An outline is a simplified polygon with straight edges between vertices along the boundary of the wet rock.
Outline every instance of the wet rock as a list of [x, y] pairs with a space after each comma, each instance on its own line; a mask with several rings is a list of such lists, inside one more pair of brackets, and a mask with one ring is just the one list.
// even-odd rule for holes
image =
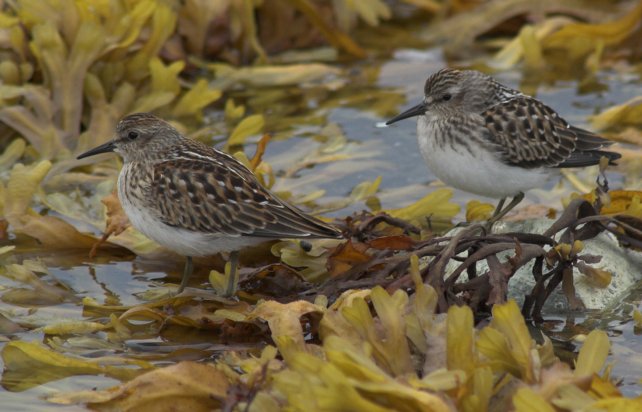
[[[584, 241], [584, 248], [580, 255], [585, 254], [597, 255], [602, 257], [601, 262], [590, 265], [596, 268], [609, 271], [613, 275], [611, 283], [605, 288], [599, 288], [590, 283], [585, 275], [574, 269], [574, 280], [576, 295], [583, 303], [587, 309], [602, 310], [619, 302], [628, 292], [632, 286], [642, 280], [642, 253], [620, 246], [616, 238], [608, 232], [603, 232], [594, 238]], [[530, 293], [535, 283], [532, 273], [534, 259], [518, 270], [510, 280], [508, 286], [508, 297], [515, 299], [521, 306], [525, 296]], [[554, 220], [546, 219], [534, 219], [517, 222], [499, 222], [493, 226], [493, 233], [519, 232], [543, 234], [551, 225]], [[566, 311], [570, 308], [568, 303], [559, 285], [549, 298], [544, 307], [544, 313]], [[476, 266], [479, 274], [483, 273], [489, 269], [485, 261], [479, 261]], [[513, 250], [497, 254], [501, 262], [514, 255]], [[447, 274], [453, 271], [460, 263], [451, 261], [446, 268]], [[453, 230], [448, 235], [454, 234]]]

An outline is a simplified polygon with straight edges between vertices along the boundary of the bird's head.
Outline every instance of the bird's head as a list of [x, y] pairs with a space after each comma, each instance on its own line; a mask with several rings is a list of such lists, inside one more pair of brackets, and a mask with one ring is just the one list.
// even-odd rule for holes
[[480, 113], [500, 100], [502, 95], [507, 93], [510, 89], [505, 88], [489, 76], [480, 72], [471, 70], [459, 70], [447, 68], [436, 72], [428, 78], [424, 87], [424, 98], [421, 103], [405, 111], [385, 123], [388, 125], [407, 118], [418, 116], [426, 116], [434, 118], [446, 117], [458, 113]]
[[180, 142], [183, 138], [179, 132], [170, 124], [150, 113], [137, 113], [125, 117], [118, 123], [114, 138], [106, 143], [79, 155], [78, 159], [109, 152], [115, 152], [122, 156], [125, 162], [140, 160], [152, 160], [157, 156], [161, 156], [173, 146]]

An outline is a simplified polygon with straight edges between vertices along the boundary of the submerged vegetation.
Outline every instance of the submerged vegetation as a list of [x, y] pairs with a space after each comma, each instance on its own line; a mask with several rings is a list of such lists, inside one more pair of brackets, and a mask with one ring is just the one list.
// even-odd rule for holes
[[[574, 78], [585, 91], [605, 88], [603, 72], [614, 72], [640, 84], [642, 1], [404, 0], [262, 0], [107, 0], [91, 2], [68, 0], [15, 0], [4, 3], [0, 15], [0, 250], [2, 285], [0, 312], [4, 390], [19, 393], [45, 387], [48, 403], [85, 405], [98, 410], [282, 410], [538, 410], [638, 410], [642, 399], [624, 397], [607, 362], [610, 344], [606, 332], [581, 330], [582, 349], [573, 361], [558, 359], [551, 338], [530, 330], [524, 318], [541, 322], [544, 301], [560, 286], [571, 307], [580, 307], [573, 290], [574, 274], [605, 288], [614, 274], [598, 268], [599, 256], [583, 254], [583, 242], [607, 230], [628, 250], [642, 250], [642, 116], [642, 94], [599, 108], [589, 120], [593, 127], [624, 143], [615, 191], [587, 176], [566, 176], [579, 194], [564, 193], [565, 209], [542, 236], [530, 233], [486, 234], [479, 224], [492, 213], [492, 206], [472, 199], [462, 211], [450, 188], [427, 189], [423, 184], [383, 188], [390, 165], [379, 157], [391, 147], [374, 138], [355, 142], [330, 114], [338, 106], [367, 112], [369, 120], [394, 114], [406, 100], [402, 91], [378, 85], [381, 67], [398, 47], [438, 48], [452, 65], [494, 71], [511, 69], [525, 72], [523, 90], [535, 94], [539, 85]], [[215, 297], [225, 270], [216, 258], [196, 262], [209, 286], [171, 297], [175, 286], [149, 281], [145, 290], [109, 289], [92, 267], [92, 284], [60, 279], [67, 269], [103, 263], [114, 277], [121, 268], [111, 262], [133, 261], [125, 285], [141, 271], [171, 274], [178, 259], [130, 227], [113, 191], [120, 164], [116, 158], [75, 160], [75, 155], [110, 139], [116, 122], [127, 113], [152, 110], [194, 138], [221, 146], [251, 168], [266, 187], [312, 213], [332, 215], [349, 240], [282, 241], [244, 251], [238, 300]], [[530, 261], [537, 284], [521, 309], [505, 296], [511, 276]], [[52, 390], [45, 385], [62, 378], [95, 374], [122, 381], [112, 389], [83, 391], [83, 385]], [[464, 216], [469, 226], [446, 234]], [[626, 315], [640, 325], [640, 312], [631, 310]], [[556, 215], [547, 206], [534, 216]], [[181, 345], [187, 335], [202, 343]], [[454, 271], [446, 272], [448, 261], [456, 263]], [[106, 378], [101, 387], [117, 384]], [[159, 340], [168, 345], [145, 346]]]

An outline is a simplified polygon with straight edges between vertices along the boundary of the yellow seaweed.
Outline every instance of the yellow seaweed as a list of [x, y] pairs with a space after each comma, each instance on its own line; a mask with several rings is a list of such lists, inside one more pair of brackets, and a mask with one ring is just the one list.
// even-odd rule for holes
[[[14, 391], [21, 391], [42, 383], [68, 376], [82, 374], [104, 374], [118, 379], [129, 380], [140, 374], [141, 370], [104, 364], [100, 359], [94, 360], [85, 360], [60, 354], [51, 350], [36, 342], [29, 342], [16, 341], [6, 344], [1, 353], [5, 368], [2, 378], [3, 385]], [[151, 368], [151, 365], [145, 362], [133, 362], [121, 359], [123, 363], [138, 364], [144, 368]]]
[[522, 378], [527, 382], [533, 382], [536, 378], [537, 371], [535, 370], [537, 353], [533, 342], [515, 301], [511, 300], [503, 305], [494, 305], [493, 310], [493, 320], [489, 326], [481, 330], [476, 345], [479, 352], [489, 359], [491, 367], [496, 371], [501, 370], [509, 372]]
[[604, 364], [608, 355], [610, 347], [607, 334], [603, 331], [593, 330], [589, 334], [578, 354], [574, 372], [576, 376], [591, 375], [600, 371]]
[[227, 150], [231, 146], [243, 144], [249, 136], [258, 134], [262, 132], [265, 122], [264, 116], [260, 114], [254, 114], [256, 115], [251, 115], [245, 118], [235, 127], [227, 141], [226, 148]]
[[615, 127], [620, 127], [626, 125], [639, 125], [642, 121], [642, 96], [637, 96], [620, 105], [613, 106], [596, 115], [591, 118], [591, 126], [597, 130], [604, 130]]
[[221, 0], [217, 1], [201, 0], [187, 0], [179, 11], [179, 19], [178, 30], [186, 38], [188, 49], [192, 52], [198, 55], [202, 55], [204, 51], [208, 35], [208, 31], [210, 22], [228, 12], [233, 0]]
[[[390, 296], [382, 287], [376, 287], [372, 289], [371, 298], [373, 306], [385, 331], [386, 336], [381, 341], [381, 350], [385, 353], [391, 372], [395, 375], [400, 375], [413, 373], [413, 368], [410, 351], [406, 337], [405, 326], [401, 312], [408, 304], [408, 296], [399, 290]], [[370, 344], [376, 345], [375, 340]]]
[[311, 303], [304, 301], [298, 301], [287, 304], [281, 304], [275, 301], [266, 301], [259, 304], [250, 315], [250, 318], [260, 318], [268, 322], [273, 338], [277, 344], [280, 342], [279, 338], [288, 338], [292, 340], [288, 347], [292, 350], [292, 345], [301, 350], [305, 350], [303, 332], [299, 318], [304, 314], [313, 313], [323, 313], [324, 309]]
[[3, 215], [13, 224], [17, 218], [19, 218], [26, 213], [33, 196], [38, 189], [40, 183], [51, 168], [51, 163], [47, 160], [40, 163], [28, 166], [21, 164], [16, 164], [12, 169], [3, 199]]
[[[450, 411], [486, 411], [495, 402], [511, 402], [517, 410], [554, 410], [553, 405], [564, 407], [581, 404], [586, 406], [619, 405], [632, 408], [635, 402], [624, 398], [612, 385], [595, 374], [605, 360], [605, 334], [593, 331], [580, 353], [577, 370], [574, 374], [569, 367], [555, 359], [547, 360], [550, 341], [538, 348], [530, 337], [514, 300], [495, 307], [495, 319], [476, 336], [473, 332], [470, 309], [453, 307], [445, 317], [446, 328], [438, 329], [436, 320], [422, 324], [421, 329], [430, 338], [431, 347], [441, 340], [446, 344], [449, 369], [442, 368], [416, 375], [416, 364], [399, 359], [395, 346], [405, 347], [399, 337], [405, 335], [404, 318], [417, 315], [412, 308], [434, 308], [429, 288], [411, 301], [405, 292], [399, 291], [391, 295], [380, 288], [372, 290], [348, 291], [329, 308], [303, 301], [284, 304], [273, 301], [259, 302], [245, 317], [235, 310], [222, 318], [240, 322], [267, 321], [277, 348], [268, 346], [257, 357], [227, 353], [212, 366], [202, 365], [221, 372], [217, 377], [221, 384], [252, 383], [258, 392], [248, 407], [250, 411], [278, 407], [293, 410], [335, 410], [347, 407], [351, 410]], [[87, 392], [56, 395], [51, 400], [64, 403], [101, 402], [128, 398], [123, 396], [127, 387], [144, 398], [148, 392], [136, 385], [146, 379], [143, 374], [140, 379], [93, 395]], [[167, 321], [161, 311], [137, 306], [110, 323], [115, 327], [128, 329], [126, 319]], [[151, 386], [184, 385], [189, 389], [198, 373], [175, 373], [171, 367], [159, 369], [166, 372], [151, 375], [157, 380]], [[321, 316], [320, 347], [304, 340], [301, 315]], [[505, 371], [526, 378], [517, 385], [507, 385]], [[501, 348], [497, 353], [489, 350], [489, 339]], [[363, 298], [372, 300], [375, 311], [371, 313]], [[591, 384], [587, 385], [587, 374], [593, 374]], [[476, 360], [475, 349], [483, 356]], [[417, 356], [416, 348], [407, 347]], [[89, 366], [90, 374], [97, 367]], [[423, 316], [435, 316], [432, 311]], [[526, 354], [530, 361], [524, 362]]]
[[642, 2], [638, 2], [636, 6], [622, 17], [611, 22], [594, 24], [586, 23], [574, 23], [566, 25], [558, 31], [552, 33], [544, 38], [542, 44], [545, 50], [555, 49], [564, 51], [569, 59], [573, 60], [588, 54], [601, 44], [608, 46], [618, 44], [634, 33], [642, 17]]
[[66, 405], [80, 402], [89, 404], [98, 409], [149, 411], [172, 410], [209, 411], [220, 407], [226, 398], [229, 385], [223, 373], [213, 366], [189, 361], [185, 361], [168, 367], [150, 371], [135, 378], [121, 387], [108, 389], [100, 391], [87, 391], [64, 395], [55, 395], [48, 398], [50, 402]]
[[411, 205], [397, 209], [386, 210], [386, 212], [392, 216], [405, 220], [417, 225], [425, 226], [429, 220], [438, 228], [444, 226], [444, 221], [449, 222], [459, 211], [461, 207], [457, 204], [449, 201], [453, 194], [452, 189], [437, 189]]
[[[539, 347], [532, 341], [514, 303], [496, 307], [493, 323], [476, 334], [470, 310], [453, 307], [447, 315], [434, 314], [439, 296], [420, 278], [418, 257], [412, 256], [410, 272], [416, 293], [378, 288], [347, 291], [328, 308], [328, 298], [314, 295], [314, 303], [264, 301], [257, 304], [223, 302], [203, 293], [165, 299], [143, 306], [99, 305], [86, 299], [84, 310], [104, 316], [104, 320], [55, 323], [42, 327], [43, 333], [59, 334], [57, 348], [65, 349], [64, 335], [107, 334], [112, 343], [135, 338], [138, 328], [158, 333], [165, 327], [204, 328], [269, 327], [277, 348], [268, 346], [261, 352], [224, 353], [211, 365], [182, 365], [114, 389], [52, 399], [67, 403], [95, 402], [91, 407], [138, 407], [150, 400], [148, 407], [174, 407], [187, 392], [199, 399], [195, 408], [220, 408], [230, 387], [255, 396], [236, 408], [254, 410], [321, 410], [347, 408], [351, 410], [488, 410], [491, 404], [513, 404], [517, 410], [550, 410], [552, 404], [634, 408], [636, 400], [625, 400], [605, 375], [585, 377], [597, 371], [604, 354], [604, 337], [589, 339], [579, 357], [575, 377], [554, 358], [550, 341]], [[259, 133], [266, 123], [260, 114], [243, 119], [245, 113], [269, 113], [256, 108], [289, 96], [275, 87], [304, 84], [313, 97], [323, 92], [333, 96], [320, 102], [324, 111], [339, 104], [368, 106], [365, 110], [383, 116], [404, 97], [398, 92], [374, 93], [366, 86], [362, 92], [343, 94], [336, 89], [345, 83], [343, 70], [320, 64], [242, 67], [216, 65], [214, 86], [201, 77], [188, 81], [179, 77], [192, 56], [173, 55], [179, 36], [187, 35], [189, 47], [202, 54], [212, 18], [229, 17], [230, 39], [264, 62], [270, 58], [261, 43], [257, 17], [268, 1], [188, 0], [184, 2], [128, 1], [73, 2], [62, 10], [59, 0], [16, 0], [0, 14], [8, 59], [0, 63], [0, 119], [17, 139], [0, 158], [0, 167], [14, 168], [7, 185], [1, 185], [0, 198], [15, 227], [50, 247], [78, 247], [86, 249], [96, 238], [81, 234], [67, 221], [51, 216], [39, 216], [30, 209], [36, 193], [51, 210], [93, 225], [102, 225], [102, 209], [73, 203], [79, 194], [66, 195], [41, 184], [45, 174], [51, 170], [57, 185], [77, 185], [82, 177], [101, 180], [100, 194], [114, 179], [120, 163], [114, 159], [99, 165], [71, 160], [73, 154], [110, 138], [115, 121], [128, 111], [153, 110], [169, 119], [200, 118], [204, 107], [220, 98], [223, 90], [234, 95], [238, 86], [263, 88], [257, 97], [241, 93], [238, 107], [230, 98], [225, 104], [225, 120], [237, 125], [227, 145], [244, 144], [247, 137]], [[305, 144], [316, 146], [309, 153], [293, 148], [274, 169], [265, 161], [250, 162], [244, 152], [234, 154], [287, 198], [316, 210], [345, 207], [363, 200], [374, 212], [380, 209], [378, 198], [382, 177], [356, 184], [349, 195], [328, 205], [316, 204], [325, 193], [313, 184], [382, 165], [372, 160], [382, 142], [349, 143], [337, 125], [329, 125]], [[337, 32], [310, 1], [286, 1], [297, 8], [339, 46], [356, 55], [362, 52], [346, 34], [355, 17], [373, 25], [389, 17], [389, 5], [380, 0], [333, 2], [343, 8]], [[300, 270], [305, 280], [320, 281], [327, 277], [328, 254], [340, 241], [314, 241], [311, 248], [294, 241], [278, 242], [271, 250], [287, 264]], [[440, 189], [406, 208], [390, 210], [392, 215], [419, 225], [445, 226], [459, 211], [448, 189]], [[540, 68], [545, 50], [540, 40], [551, 33], [551, 18], [533, 26], [525, 26], [512, 43], [511, 63], [523, 58], [527, 69]], [[26, 296], [11, 290], [2, 293], [5, 304], [49, 296], [37, 288], [48, 286], [29, 265], [4, 265], [12, 279], [33, 287]], [[162, 254], [164, 261], [173, 259], [131, 227], [112, 240], [141, 255]], [[271, 130], [325, 121], [323, 115], [270, 118]], [[434, 12], [456, 13], [469, 6], [459, 2], [448, 5], [428, 0], [405, 0]], [[467, 220], [483, 219], [493, 208], [485, 204], [467, 205]], [[582, 244], [577, 242], [559, 247], [560, 256], [568, 260], [580, 252]], [[640, 197], [632, 196], [619, 212], [639, 216]], [[337, 173], [310, 173], [298, 179], [299, 172], [333, 162]], [[69, 373], [106, 373], [99, 367], [71, 363]], [[593, 63], [600, 60], [605, 42], [600, 39], [589, 52]], [[605, 285], [610, 274], [588, 268], [585, 273]], [[630, 114], [612, 119], [635, 122], [635, 103]], [[31, 166], [13, 165], [22, 159], [37, 159]], [[72, 294], [53, 293], [53, 299], [67, 299]], [[141, 295], [156, 298], [167, 289]], [[221, 125], [210, 126], [218, 139]], [[276, 140], [290, 137], [288, 133], [276, 133]], [[177, 27], [177, 18], [193, 26]], [[16, 346], [8, 346], [7, 355], [15, 354]], [[222, 280], [212, 271], [213, 285]], [[368, 75], [377, 78], [378, 65]], [[13, 3], [20, 9], [11, 16]]]
[[473, 315], [472, 310], [466, 306], [459, 307], [453, 306], [448, 310], [447, 333], [446, 337], [447, 341], [447, 366], [449, 370], [461, 370], [465, 372], [467, 376], [472, 376], [475, 366], [475, 356], [473, 341]]
[[206, 66], [213, 71], [216, 77], [213, 85], [224, 90], [240, 83], [250, 87], [279, 87], [296, 85], [314, 82], [319, 82], [326, 79], [335, 77], [342, 72], [335, 67], [329, 65], [316, 63], [296, 64], [277, 66], [279, 65], [267, 65], [252, 67], [245, 67], [237, 68], [221, 63], [213, 63]]
[[554, 412], [555, 408], [548, 403], [543, 397], [529, 388], [519, 388], [513, 399], [513, 405], [516, 412]]
[[475, 200], [470, 200], [466, 205], [466, 222], [480, 222], [487, 221], [492, 215], [496, 207], [489, 203], [482, 202]]

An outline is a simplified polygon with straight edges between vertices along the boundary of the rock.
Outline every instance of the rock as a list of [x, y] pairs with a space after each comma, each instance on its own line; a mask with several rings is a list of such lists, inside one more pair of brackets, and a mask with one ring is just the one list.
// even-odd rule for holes
[[[590, 265], [596, 268], [606, 270], [612, 273], [612, 280], [607, 288], [599, 288], [590, 283], [584, 275], [574, 268], [574, 282], [577, 297], [582, 301], [587, 309], [601, 310], [617, 303], [625, 296], [633, 285], [642, 280], [642, 252], [621, 247], [615, 237], [607, 232], [603, 232], [594, 238], [584, 241], [584, 248], [580, 255], [585, 254], [597, 255], [602, 257], [601, 262]], [[532, 273], [534, 260], [519, 269], [509, 281], [508, 290], [508, 298], [514, 298], [521, 306], [525, 296], [530, 293], [535, 283]], [[551, 226], [553, 220], [542, 218], [515, 222], [499, 222], [493, 226], [493, 233], [519, 232], [542, 234]], [[568, 311], [569, 307], [560, 285], [550, 296], [542, 310], [546, 313]], [[511, 250], [497, 254], [502, 263], [515, 253]], [[477, 263], [478, 273], [483, 273], [488, 270], [487, 263], [483, 260]], [[450, 273], [458, 266], [460, 262], [450, 261], [446, 268], [446, 275]], [[454, 235], [459, 229], [454, 229], [445, 236]], [[465, 272], [460, 278], [466, 279]]]

